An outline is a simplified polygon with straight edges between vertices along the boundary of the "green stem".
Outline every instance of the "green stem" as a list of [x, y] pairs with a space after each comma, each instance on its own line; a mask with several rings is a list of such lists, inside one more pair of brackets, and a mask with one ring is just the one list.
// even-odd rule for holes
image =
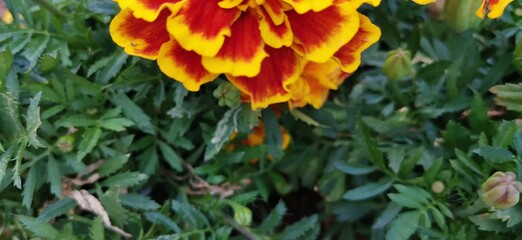
[[66, 14], [65, 14], [53, 5], [46, 0], [34, 0], [39, 6], [46, 9], [59, 18], [64, 19], [66, 18]]
[[398, 85], [398, 82], [395, 80], [389, 80], [388, 83], [389, 90], [390, 90], [392, 95], [401, 107], [406, 106], [407, 106], [407, 101], [403, 94], [402, 93]]

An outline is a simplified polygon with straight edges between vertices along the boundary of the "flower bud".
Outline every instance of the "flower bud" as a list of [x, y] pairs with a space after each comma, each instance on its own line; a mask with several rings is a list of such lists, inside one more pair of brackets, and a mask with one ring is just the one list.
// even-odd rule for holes
[[240, 93], [240, 91], [231, 84], [227, 82], [222, 82], [218, 87], [213, 93], [213, 96], [218, 99], [218, 102], [219, 106], [224, 106], [233, 107], [239, 104], [240, 98], [239, 99]]
[[484, 182], [481, 187], [482, 193], [482, 200], [488, 205], [496, 208], [503, 209], [509, 208], [515, 205], [519, 202], [519, 195], [522, 190], [522, 183], [517, 181], [516, 180], [516, 175], [511, 172], [496, 172]]
[[473, 0], [450, 0], [446, 1], [444, 10], [443, 14], [444, 18], [448, 25], [459, 32], [468, 30], [469, 29], [475, 29], [479, 26], [481, 19], [476, 16], [475, 12], [481, 5], [481, 1]]
[[67, 153], [72, 151], [74, 148], [74, 143], [75, 139], [73, 135], [66, 135], [59, 138], [56, 144], [58, 149], [63, 153]]
[[413, 71], [410, 52], [402, 49], [397, 49], [389, 52], [384, 62], [382, 70], [384, 74], [391, 80], [398, 80], [412, 75]]
[[445, 188], [445, 186], [443, 182], [439, 181], [436, 181], [432, 183], [431, 188], [432, 192], [433, 192], [437, 194], [439, 194], [443, 192]]

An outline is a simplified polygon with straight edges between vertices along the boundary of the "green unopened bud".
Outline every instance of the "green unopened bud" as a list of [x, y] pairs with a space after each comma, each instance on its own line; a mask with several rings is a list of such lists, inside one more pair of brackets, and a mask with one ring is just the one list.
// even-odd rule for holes
[[240, 98], [239, 99], [240, 93], [240, 91], [231, 84], [227, 82], [222, 82], [218, 87], [213, 93], [213, 96], [218, 99], [218, 102], [219, 106], [224, 106], [233, 107], [239, 104]]
[[397, 49], [389, 52], [384, 62], [382, 70], [384, 74], [391, 80], [398, 80], [412, 75], [413, 71], [411, 59], [411, 55], [409, 51], [401, 49]]
[[445, 188], [445, 186], [443, 182], [439, 181], [436, 181], [432, 183], [431, 188], [432, 192], [439, 194], [443, 192]]
[[74, 143], [75, 139], [73, 135], [66, 135], [59, 138], [56, 144], [58, 149], [63, 153], [67, 153], [72, 151], [74, 148]]
[[512, 63], [515, 70], [519, 75], [522, 75], [522, 40], [520, 40], [516, 45], [513, 55], [513, 58]]
[[470, 29], [474, 29], [478, 28], [481, 20], [475, 13], [478, 8], [480, 8], [482, 1], [472, 0], [448, 0], [445, 4], [443, 15], [448, 25], [452, 28], [458, 31], [464, 31]]
[[481, 187], [482, 195], [482, 200], [488, 205], [496, 208], [503, 209], [509, 208], [515, 205], [519, 202], [519, 196], [522, 189], [522, 183], [517, 181], [516, 180], [516, 175], [511, 172], [496, 172], [484, 182]]

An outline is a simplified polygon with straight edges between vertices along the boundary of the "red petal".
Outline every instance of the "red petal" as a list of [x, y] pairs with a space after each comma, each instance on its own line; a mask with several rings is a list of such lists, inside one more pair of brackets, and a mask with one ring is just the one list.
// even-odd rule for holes
[[170, 14], [169, 10], [163, 10], [154, 22], [148, 22], [134, 17], [132, 11], [129, 9], [124, 9], [113, 19], [110, 25], [110, 30], [111, 36], [114, 42], [125, 49], [125, 52], [129, 54], [153, 60], [156, 59], [162, 44], [170, 40], [170, 38], [165, 26], [166, 19]]
[[168, 30], [184, 49], [194, 51], [201, 55], [211, 57], [215, 56], [221, 48], [225, 40], [225, 36], [231, 36], [231, 26], [241, 13], [237, 8], [225, 9], [218, 6], [218, 0], [208, 0], [204, 1], [198, 0], [187, 0], [176, 16], [169, 18], [167, 25]]
[[158, 57], [158, 64], [161, 70], [168, 76], [183, 83], [186, 88], [191, 91], [198, 91], [201, 85], [214, 80], [219, 75], [209, 73], [201, 64], [202, 57], [194, 52], [185, 50], [176, 43], [174, 39], [164, 44]]
[[290, 97], [290, 94], [287, 90], [287, 86], [297, 80], [302, 69], [299, 56], [291, 49], [286, 47], [275, 49], [267, 46], [266, 50], [269, 55], [262, 63], [261, 72], [257, 76], [252, 78], [242, 77], [235, 77], [227, 74], [228, 79], [238, 88], [244, 93], [250, 96], [251, 105], [253, 109], [261, 108], [265, 108], [270, 104], [289, 101]]

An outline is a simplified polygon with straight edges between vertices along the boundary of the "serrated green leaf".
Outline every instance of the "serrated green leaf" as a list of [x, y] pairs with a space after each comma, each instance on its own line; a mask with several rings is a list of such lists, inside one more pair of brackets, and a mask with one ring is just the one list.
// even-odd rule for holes
[[31, 40], [27, 45], [25, 45], [21, 53], [21, 55], [25, 57], [28, 61], [29, 59], [29, 64], [28, 69], [32, 69], [37, 63], [38, 58], [40, 57], [47, 46], [49, 42], [50, 38], [49, 35], [45, 34], [37, 34], [39, 35], [34, 35]]
[[78, 161], [81, 161], [85, 156], [91, 152], [97, 144], [101, 136], [102, 132], [101, 128], [96, 127], [94, 128], [90, 128], [85, 131], [82, 135], [82, 140], [79, 145], [79, 150], [77, 158]]
[[121, 194], [120, 197], [121, 203], [125, 206], [135, 209], [140, 210], [155, 210], [161, 207], [158, 203], [148, 197], [142, 195], [134, 194]]
[[123, 226], [129, 220], [129, 216], [130, 212], [124, 208], [122, 206], [121, 202], [119, 198], [119, 191], [115, 188], [111, 188], [106, 192], [102, 195], [101, 195], [99, 199], [103, 206], [105, 210], [109, 215], [112, 221], [113, 225], [119, 226]]
[[58, 197], [61, 197], [62, 193], [62, 188], [61, 175], [60, 170], [58, 164], [52, 155], [49, 155], [47, 163], [47, 175], [48, 179], [47, 180], [50, 184], [51, 189], [51, 193]]
[[403, 240], [408, 239], [417, 230], [420, 214], [418, 211], [411, 211], [405, 212], [400, 214], [397, 218], [390, 223], [390, 228], [386, 234], [385, 237], [386, 240]]
[[314, 227], [317, 223], [318, 219], [317, 215], [313, 215], [309, 217], [305, 217], [291, 225], [285, 228], [281, 233], [276, 236], [276, 239], [289, 240], [300, 239], [306, 232]]
[[443, 215], [437, 208], [433, 207], [429, 208], [430, 212], [438, 226], [442, 229], [445, 229], [446, 227], [446, 223], [445, 219]]
[[64, 198], [62, 199], [57, 201], [51, 204], [41, 212], [37, 219], [39, 221], [43, 222], [47, 222], [54, 218], [62, 215], [67, 213], [69, 211], [77, 206], [77, 202], [72, 199], [68, 198]]
[[125, 116], [129, 119], [135, 122], [137, 128], [138, 128], [144, 132], [154, 135], [156, 134], [154, 127], [149, 116], [147, 116], [143, 110], [130, 99], [126, 94], [120, 93], [121, 94], [116, 94], [112, 96], [111, 101], [117, 106], [122, 108]]
[[144, 214], [146, 219], [151, 222], [154, 223], [158, 223], [166, 227], [172, 231], [176, 233], [177, 233], [181, 232], [181, 228], [172, 220], [166, 216], [160, 213], [156, 212], [148, 212]]
[[381, 229], [385, 228], [388, 224], [390, 222], [397, 216], [402, 209], [402, 206], [399, 205], [394, 203], [389, 203], [385, 210], [382, 213], [375, 221], [372, 227], [372, 229]]
[[118, 132], [122, 132], [122, 131], [126, 130], [126, 128], [134, 125], [134, 122], [131, 121], [125, 118], [112, 118], [108, 119], [105, 119], [100, 122], [99, 126], [106, 129]]
[[158, 141], [158, 144], [161, 152], [164, 158], [171, 167], [172, 168], [178, 171], [182, 171], [183, 170], [182, 165], [182, 161], [183, 161], [179, 155], [168, 145], [162, 141]]
[[326, 127], [315, 120], [309, 116], [302, 112], [296, 109], [293, 110], [289, 112], [295, 117], [295, 118], [300, 120], [311, 126], [322, 127]]
[[[13, 55], [9, 49], [6, 50], [1, 52], [0, 53], [0, 79], [5, 79], [6, 79], [9, 73], [12, 69], [14, 59]], [[2, 86], [2, 84], [3, 80], [1, 80], [0, 83], [0, 89], [2, 89], [6, 86]]]
[[118, 75], [123, 65], [126, 61], [128, 57], [128, 55], [122, 50], [124, 49], [119, 49], [113, 53], [111, 59], [110, 64], [105, 65], [105, 67], [99, 72], [97, 82], [101, 83], [102, 84], [107, 84], [110, 79]]
[[374, 167], [370, 166], [364, 166], [339, 162], [335, 162], [335, 167], [341, 171], [348, 174], [353, 175], [362, 175], [370, 173], [376, 170]]
[[500, 147], [493, 147], [488, 146], [484, 147], [481, 147], [477, 149], [473, 150], [473, 152], [481, 156], [486, 160], [492, 163], [503, 163], [512, 161], [515, 159], [515, 155], [508, 150], [504, 148]]
[[14, 151], [14, 146], [12, 146], [6, 151], [0, 155], [0, 181], [1, 183], [6, 175], [7, 167], [7, 166], [9, 162]]
[[136, 172], [123, 172], [125, 173], [120, 173], [110, 177], [105, 180], [101, 183], [102, 186], [113, 187], [111, 186], [116, 186], [124, 188], [130, 187], [139, 184], [143, 181], [149, 178], [148, 177], [148, 176], [142, 173]]
[[89, 231], [89, 235], [90, 239], [95, 240], [105, 239], [105, 230], [102, 218], [101, 217], [97, 217], [92, 221], [91, 226]]
[[239, 114], [241, 109], [240, 105], [230, 109], [224, 114], [222, 119], [217, 123], [216, 129], [205, 150], [204, 159], [209, 160], [215, 156], [221, 149], [225, 143], [229, 141], [232, 133], [238, 130], [238, 122], [237, 117]]
[[264, 142], [268, 147], [268, 151], [271, 156], [275, 158], [279, 158], [282, 157], [283, 151], [282, 146], [281, 148], [282, 142], [282, 136], [280, 126], [274, 111], [269, 108], [264, 111], [262, 115], [265, 131], [265, 137]]
[[500, 124], [498, 132], [493, 138], [492, 146], [497, 147], [501, 147], [506, 148], [510, 145], [511, 145], [514, 139], [517, 130], [517, 126], [515, 122], [514, 121], [510, 121], [508, 122], [504, 122]]
[[423, 205], [422, 203], [408, 197], [407, 195], [403, 194], [389, 193], [388, 196], [392, 201], [401, 206], [402, 206], [415, 209], [419, 209], [423, 207]]
[[270, 213], [261, 223], [257, 228], [263, 230], [261, 231], [272, 233], [275, 229], [281, 222], [287, 210], [285, 203], [283, 201], [279, 201], [278, 203]]
[[485, 132], [489, 137], [495, 131], [492, 123], [489, 119], [488, 115], [488, 109], [485, 104], [481, 96], [476, 94], [473, 99], [470, 112], [467, 119], [470, 126], [476, 133]]
[[105, 160], [98, 170], [98, 174], [103, 177], [103, 176], [107, 176], [117, 171], [123, 167], [128, 161], [130, 154], [126, 154], [124, 155], [118, 155], [112, 158]]
[[49, 224], [39, 221], [32, 217], [20, 215], [17, 215], [19, 220], [24, 226], [25, 228], [36, 235], [36, 236], [48, 239], [58, 239], [60, 238], [60, 234], [54, 227]]
[[454, 218], [452, 212], [443, 204], [439, 202], [436, 203], [436, 204], [440, 211], [447, 217], [452, 219]]
[[474, 172], [480, 175], [483, 175], [482, 172], [479, 167], [472, 159], [467, 156], [467, 154], [462, 151], [458, 149], [455, 149], [455, 153], [459, 161], [464, 165]]
[[30, 99], [30, 104], [28, 108], [26, 122], [26, 129], [29, 142], [30, 145], [36, 148], [45, 147], [37, 138], [37, 131], [39, 127], [40, 127], [42, 123], [40, 119], [40, 109], [39, 105], [40, 99], [42, 95], [42, 92], [38, 92], [34, 97]]
[[29, 209], [33, 200], [33, 195], [36, 188], [36, 184], [38, 171], [38, 169], [36, 165], [32, 167], [31, 167], [27, 176], [24, 183], [23, 194], [22, 192], [23, 198], [22, 202], [25, 207]]
[[356, 135], [356, 140], [357, 144], [361, 147], [363, 151], [378, 168], [385, 169], [384, 159], [383, 158], [383, 153], [379, 149], [376, 141], [370, 135], [369, 130], [366, 125], [362, 120], [360, 116], [357, 116], [355, 135]]
[[388, 178], [384, 178], [379, 181], [380, 182], [371, 183], [349, 190], [343, 195], [343, 198], [348, 200], [355, 201], [361, 200], [373, 197], [384, 192], [390, 188], [394, 182], [390, 179]]

